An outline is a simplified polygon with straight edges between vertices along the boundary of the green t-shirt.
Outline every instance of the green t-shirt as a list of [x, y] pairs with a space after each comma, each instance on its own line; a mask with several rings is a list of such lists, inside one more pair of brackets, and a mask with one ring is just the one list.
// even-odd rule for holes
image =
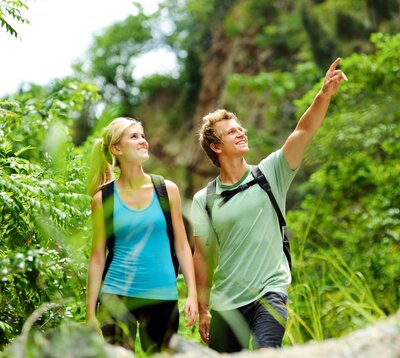
[[[206, 187], [196, 193], [193, 199], [191, 217], [194, 229], [194, 236], [205, 239], [210, 248], [215, 248], [213, 254], [219, 256], [213, 273], [213, 279], [210, 298], [210, 305], [212, 309], [221, 311], [240, 307], [252, 302], [269, 291], [286, 293], [291, 282], [291, 275], [287, 260], [283, 250], [279, 223], [276, 213], [266, 192], [258, 185], [254, 185], [249, 188], [238, 193], [226, 203], [220, 206], [222, 199], [217, 197], [212, 208], [212, 229], [205, 209], [206, 201]], [[258, 165], [269, 182], [276, 200], [283, 214], [285, 213], [285, 202], [287, 190], [297, 171], [290, 168], [284, 155], [282, 149], [272, 153]], [[217, 177], [216, 193], [232, 189], [253, 179], [251, 172], [249, 168], [244, 177], [232, 186], [222, 185]]]

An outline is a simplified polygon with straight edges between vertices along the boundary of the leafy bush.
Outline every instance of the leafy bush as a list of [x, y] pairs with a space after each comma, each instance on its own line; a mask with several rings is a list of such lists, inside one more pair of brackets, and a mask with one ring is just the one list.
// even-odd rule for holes
[[73, 148], [69, 132], [74, 112], [80, 109], [85, 101], [97, 99], [93, 86], [65, 81], [48, 90], [36, 88], [27, 93], [22, 93], [14, 100], [1, 101], [0, 114], [2, 120], [0, 142], [0, 262], [1, 272], [0, 289], [2, 293], [0, 297], [0, 305], [2, 309], [0, 316], [0, 348], [14, 336], [19, 333], [24, 322], [37, 306], [45, 302], [55, 301], [62, 304], [62, 308], [49, 316], [44, 315], [37, 325], [48, 327], [55, 325], [61, 318], [74, 316], [83, 318], [82, 305], [78, 302], [83, 300], [85, 287], [84, 278], [86, 262], [82, 253], [87, 241], [84, 233], [87, 228], [87, 219], [89, 212], [89, 198], [83, 194], [85, 190], [82, 157], [77, 149]]

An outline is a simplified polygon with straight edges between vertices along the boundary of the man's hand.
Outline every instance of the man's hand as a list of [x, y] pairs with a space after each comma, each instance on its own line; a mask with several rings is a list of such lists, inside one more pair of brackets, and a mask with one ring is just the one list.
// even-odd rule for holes
[[339, 64], [341, 60], [340, 58], [337, 58], [331, 65], [326, 73], [323, 86], [321, 90], [322, 94], [330, 97], [335, 94], [338, 89], [340, 83], [342, 79], [343, 80], [347, 82], [348, 80], [345, 74], [340, 70], [336, 69]]
[[211, 315], [208, 311], [204, 313], [200, 313], [199, 318], [199, 332], [203, 341], [207, 344], [208, 344], [209, 340], [209, 332], [211, 319]]

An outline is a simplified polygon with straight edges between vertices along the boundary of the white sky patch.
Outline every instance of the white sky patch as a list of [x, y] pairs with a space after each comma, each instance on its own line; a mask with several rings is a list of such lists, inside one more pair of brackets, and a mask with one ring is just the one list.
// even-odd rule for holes
[[[71, 64], [73, 60], [82, 57], [91, 44], [94, 35], [113, 23], [125, 19], [128, 15], [137, 13], [136, 12], [131, 0], [33, 0], [28, 2], [29, 9], [25, 16], [30, 21], [29, 25], [12, 22], [19, 34], [19, 40], [5, 32], [4, 28], [0, 28], [0, 97], [16, 91], [22, 82], [31, 82], [42, 85], [46, 85], [53, 79], [63, 77], [72, 73]], [[158, 50], [153, 54], [147, 54], [137, 60], [137, 67], [134, 74], [135, 78], [140, 78], [146, 75], [156, 72], [164, 73], [172, 71], [176, 66], [175, 56], [166, 50]], [[158, 0], [143, 0], [142, 3], [148, 13], [154, 12], [157, 8]]]
[[170, 73], [176, 76], [178, 68], [175, 54], [170, 51], [166, 49], [159, 49], [146, 53], [139, 57], [134, 61], [135, 67], [133, 73], [134, 78], [139, 80], [142, 78], [155, 73], [166, 74]]

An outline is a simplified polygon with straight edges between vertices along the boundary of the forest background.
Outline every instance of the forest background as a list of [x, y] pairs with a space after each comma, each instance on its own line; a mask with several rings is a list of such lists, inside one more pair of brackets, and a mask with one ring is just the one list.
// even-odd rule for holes
[[[90, 149], [101, 128], [117, 116], [131, 116], [142, 119], [150, 145], [151, 156], [145, 170], [163, 175], [177, 183], [184, 199], [184, 212], [189, 216], [191, 196], [217, 174], [197, 144], [196, 135], [202, 116], [221, 106], [234, 112], [248, 130], [252, 152], [247, 158], [250, 163], [256, 163], [272, 151], [280, 147], [317, 92], [329, 63], [338, 56], [342, 57], [341, 68], [350, 79], [333, 99], [326, 119], [309, 149], [302, 167], [288, 195], [287, 218], [293, 257], [293, 283], [290, 289], [289, 321], [284, 344], [289, 345], [341, 336], [393, 313], [399, 309], [400, 288], [399, 242], [400, 238], [400, 133], [399, 126], [400, 104], [400, 4], [398, 0], [279, 0], [162, 0], [156, 13], [146, 14], [138, 1], [134, 1], [138, 13], [110, 26], [93, 38], [92, 46], [73, 65], [74, 75], [58, 79], [47, 86], [28, 84], [0, 100], [0, 351], [21, 334], [32, 351], [41, 352], [47, 348], [44, 338], [48, 332], [66, 332], [66, 327], [84, 323], [86, 278], [91, 242], [90, 199], [85, 193]], [[132, 77], [135, 58], [159, 47], [175, 52], [178, 70], [166, 75], [156, 74], [139, 79]], [[16, 37], [19, 24], [29, 20], [21, 13], [30, 4], [22, 0], [2, 0], [0, 4], [1, 29]], [[187, 329], [181, 324], [179, 334], [199, 341], [197, 328]], [[93, 349], [100, 349], [101, 343], [93, 336]], [[180, 298], [184, 297], [184, 286], [180, 277]], [[75, 343], [76, 354], [82, 348]]]

